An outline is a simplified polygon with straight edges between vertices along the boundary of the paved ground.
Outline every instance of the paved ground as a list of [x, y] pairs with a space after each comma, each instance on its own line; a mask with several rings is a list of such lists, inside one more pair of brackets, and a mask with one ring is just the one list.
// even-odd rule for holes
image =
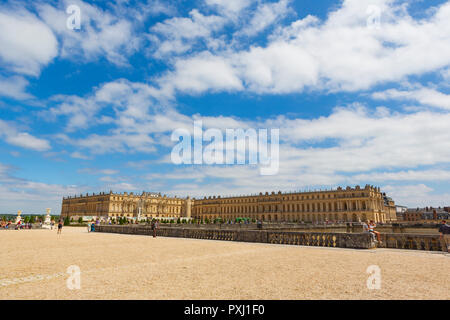
[[[66, 227], [59, 237], [55, 231], [41, 230], [0, 231], [0, 299], [446, 299], [450, 299], [450, 255], [432, 252], [382, 249], [370, 250], [359, 250], [244, 243], [174, 238], [155, 238], [145, 236], [93, 233], [87, 233], [85, 228]], [[366, 272], [369, 265], [378, 265], [381, 271], [381, 289], [369, 290], [366, 284], [370, 275]], [[69, 266], [78, 266], [81, 271], [81, 288], [72, 290], [67, 287], [68, 279], [77, 279], [66, 272]], [[76, 286], [76, 281], [68, 281], [72, 286]]]

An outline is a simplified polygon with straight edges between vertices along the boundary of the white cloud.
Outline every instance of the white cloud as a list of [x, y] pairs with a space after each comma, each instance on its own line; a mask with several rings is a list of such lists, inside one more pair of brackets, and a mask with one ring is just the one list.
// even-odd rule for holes
[[72, 158], [85, 160], [89, 160], [91, 158], [87, 156], [81, 153], [81, 152], [76, 151], [70, 154], [70, 155]]
[[235, 56], [235, 60], [240, 62], [239, 70], [239, 74], [246, 84], [249, 90], [260, 93], [270, 92], [273, 93], [281, 93], [300, 92], [307, 86], [313, 86], [318, 84], [319, 78], [319, 65], [317, 61], [300, 47], [284, 42], [277, 42], [272, 44], [265, 48], [256, 47], [247, 52], [241, 53]]
[[364, 174], [359, 174], [352, 177], [352, 180], [359, 181], [450, 181], [450, 171], [444, 170], [431, 169], [427, 170], [413, 170], [390, 172], [376, 172]]
[[25, 91], [29, 83], [24, 77], [19, 76], [3, 77], [0, 74], [0, 96], [9, 97], [18, 100], [31, 99], [33, 96]]
[[243, 86], [241, 81], [228, 61], [220, 57], [214, 56], [207, 52], [192, 58], [177, 61], [174, 68], [174, 72], [169, 73], [159, 81], [163, 91], [170, 95], [174, 89], [184, 92], [189, 92], [194, 94], [201, 93], [207, 90], [218, 91], [223, 91], [242, 90]]
[[10, 144], [28, 149], [39, 151], [45, 151], [50, 149], [50, 143], [46, 140], [37, 138], [33, 136], [26, 132], [21, 132], [15, 127], [13, 123], [9, 123], [0, 119], [0, 138], [3, 138], [6, 142]]
[[156, 24], [151, 29], [152, 31], [169, 38], [178, 38], [191, 39], [201, 37], [206, 37], [210, 35], [212, 31], [220, 29], [223, 25], [225, 21], [222, 17], [213, 15], [209, 16], [202, 15], [197, 9], [195, 9], [189, 12], [190, 18], [175, 17]]
[[246, 26], [237, 34], [242, 34], [250, 36], [253, 36], [264, 30], [269, 26], [275, 23], [288, 14], [290, 10], [289, 7], [290, 0], [280, 0], [279, 2], [271, 3], [265, 3], [261, 4], [256, 8], [255, 12], [252, 17], [247, 26]]
[[[68, 59], [83, 58], [91, 61], [103, 56], [110, 62], [121, 66], [128, 65], [128, 61], [127, 56], [136, 51], [139, 46], [140, 39], [135, 33], [133, 29], [133, 23], [126, 17], [119, 17], [97, 7], [79, 0], [61, 0], [56, 7], [42, 3], [36, 5], [40, 15], [42, 18], [58, 36], [61, 40], [61, 56]], [[80, 8], [81, 16], [81, 29], [78, 31], [67, 28], [67, 20], [68, 16], [65, 11], [69, 5], [76, 5]]]
[[417, 89], [405, 90], [389, 89], [385, 91], [372, 93], [372, 97], [375, 99], [384, 100], [416, 101], [422, 105], [443, 109], [450, 110], [450, 95], [440, 92], [434, 89], [421, 87]]
[[[66, 131], [72, 132], [78, 129], [84, 129], [96, 124], [110, 124], [115, 122], [130, 126], [135, 125], [135, 121], [145, 119], [149, 117], [148, 113], [158, 109], [153, 102], [161, 97], [161, 93], [152, 87], [142, 83], [134, 83], [124, 79], [119, 79], [115, 81], [106, 83], [97, 88], [92, 94], [85, 97], [61, 95], [57, 95], [50, 98], [50, 102], [55, 105], [45, 111], [41, 112], [41, 116], [46, 119], [54, 120], [58, 117], [67, 116], [67, 122]], [[99, 112], [106, 108], [113, 109], [115, 117], [99, 116]]]
[[227, 16], [236, 18], [239, 14], [240, 12], [252, 4], [253, 0], [205, 0], [205, 3], [210, 6], [217, 8], [222, 14]]
[[84, 173], [94, 175], [114, 175], [120, 172], [118, 170], [110, 169], [101, 169], [89, 168], [86, 168], [78, 170], [79, 173]]
[[[178, 17], [165, 20], [154, 25], [150, 30], [153, 34], [149, 39], [154, 40], [156, 49], [153, 55], [159, 58], [163, 58], [173, 53], [178, 54], [183, 53], [191, 49], [198, 39], [203, 39], [207, 41], [212, 41], [212, 46], [215, 42], [211, 38], [212, 33], [221, 29], [227, 21], [225, 18], [215, 15], [206, 16], [200, 13], [197, 9], [194, 9], [189, 12], [190, 18]], [[154, 36], [156, 34], [159, 36]]]
[[0, 163], [0, 212], [4, 213], [15, 214], [20, 209], [25, 214], [45, 214], [47, 208], [52, 208], [51, 214], [60, 214], [61, 206], [61, 201], [63, 196], [79, 194], [90, 190], [85, 186], [70, 185], [50, 184], [34, 181], [13, 176], [11, 173], [17, 169], [10, 166]]
[[446, 80], [448, 82], [450, 82], [450, 67], [441, 71], [441, 75], [445, 81]]
[[[434, 165], [440, 163], [448, 163], [450, 154], [450, 133], [448, 126], [450, 115], [435, 112], [423, 111], [410, 114], [369, 112], [366, 108], [359, 106], [347, 108], [338, 108], [327, 117], [321, 117], [311, 120], [305, 120], [301, 119], [291, 120], [281, 117], [274, 121], [267, 121], [267, 127], [280, 127], [280, 139], [295, 145], [305, 143], [314, 145], [294, 150], [289, 154], [300, 164], [315, 171], [335, 169], [344, 172], [366, 171], [378, 168], [407, 167], [414, 167], [420, 165]], [[326, 147], [321, 147], [320, 143], [328, 142]]]
[[[306, 90], [344, 91], [356, 91], [369, 89], [376, 85], [404, 80], [413, 75], [421, 75], [428, 72], [438, 72], [450, 65], [450, 23], [450, 2], [445, 3], [421, 20], [414, 20], [407, 12], [404, 6], [390, 0], [378, 0], [371, 3], [380, 7], [382, 11], [382, 21], [380, 29], [367, 27], [367, 2], [353, 0], [346, 0], [324, 20], [308, 16], [301, 20], [294, 21], [290, 26], [278, 29], [266, 46], [252, 46], [247, 50], [235, 51], [232, 46], [213, 54], [209, 52], [201, 52], [195, 56], [176, 59], [174, 71], [170, 73], [170, 80], [174, 83], [166, 85], [174, 87], [186, 78], [184, 69], [179, 67], [194, 61], [199, 65], [217, 59], [227, 63], [227, 73], [238, 77], [233, 83], [243, 83], [245, 89], [259, 93], [283, 93], [302, 92]], [[223, 88], [210, 79], [205, 79], [196, 89], [196, 93], [211, 90], [242, 90], [241, 86], [227, 86]], [[193, 88], [185, 86], [186, 92], [190, 92]], [[218, 77], [223, 76], [219, 69]], [[178, 86], [182, 91], [184, 86]]]
[[383, 187], [383, 190], [389, 193], [389, 195], [393, 197], [397, 204], [403, 204], [408, 206], [412, 208], [417, 207], [423, 207], [432, 206], [436, 207], [440, 206], [442, 207], [447, 206], [450, 202], [450, 193], [438, 193], [432, 188], [424, 184], [418, 184], [416, 185], [400, 185], [402, 186], [387, 185]]
[[51, 29], [34, 15], [23, 9], [16, 11], [9, 9], [4, 6], [0, 6], [0, 61], [5, 68], [18, 73], [34, 76], [38, 76], [42, 67], [51, 62], [58, 54], [58, 43]]
[[128, 152], [130, 153], [135, 152], [148, 153], [156, 151], [154, 140], [149, 135], [136, 133], [129, 134], [121, 133], [113, 133], [109, 135], [104, 135], [92, 134], [86, 137], [78, 139], [71, 139], [67, 137], [66, 142], [72, 145], [87, 149], [89, 149], [93, 154], [116, 153]]

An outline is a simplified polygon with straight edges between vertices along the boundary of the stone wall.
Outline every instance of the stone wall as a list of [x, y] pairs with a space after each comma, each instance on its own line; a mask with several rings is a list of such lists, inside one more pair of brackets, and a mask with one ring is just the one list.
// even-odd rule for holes
[[[231, 230], [215, 229], [181, 228], [160, 227], [157, 232], [158, 236], [230, 241], [254, 242], [295, 245], [317, 246], [347, 248], [364, 249], [368, 249], [377, 247], [382, 248], [413, 249], [417, 250], [442, 251], [442, 244], [438, 235], [404, 234], [382, 233], [381, 236], [382, 243], [377, 245], [373, 240], [371, 235], [367, 233], [348, 233], [283, 231], [271, 230]], [[100, 225], [96, 227], [96, 232], [119, 233], [123, 234], [152, 235], [151, 227], [135, 225], [128, 226]]]

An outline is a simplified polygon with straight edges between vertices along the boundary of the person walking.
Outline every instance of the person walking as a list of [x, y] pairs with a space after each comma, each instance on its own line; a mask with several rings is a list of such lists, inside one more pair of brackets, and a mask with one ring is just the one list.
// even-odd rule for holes
[[154, 239], [156, 236], [156, 230], [155, 221], [153, 220], [151, 224], [151, 228]]
[[450, 253], [450, 225], [445, 222], [447, 221], [443, 220], [439, 228], [441, 242], [442, 246], [442, 250], [445, 252]]
[[58, 225], [58, 227], [57, 234], [61, 234], [63, 225], [62, 220], [59, 220]]

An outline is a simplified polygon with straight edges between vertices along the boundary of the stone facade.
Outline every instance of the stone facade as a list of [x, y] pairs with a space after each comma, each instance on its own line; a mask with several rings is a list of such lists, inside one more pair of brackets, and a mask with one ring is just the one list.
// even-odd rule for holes
[[111, 193], [88, 194], [72, 197], [64, 197], [62, 204], [61, 215], [64, 217], [68, 216], [78, 218], [78, 217], [87, 216], [103, 218], [112, 218], [117, 217], [138, 218], [168, 218], [189, 217], [190, 213], [190, 208], [186, 208], [188, 202], [184, 199], [153, 193], [145, 192], [141, 194], [127, 193]]
[[291, 221], [317, 222], [332, 221], [364, 221], [368, 219], [377, 222], [383, 222], [396, 221], [396, 209], [394, 201], [383, 193], [376, 187], [366, 185], [363, 189], [358, 186], [354, 188], [348, 187], [344, 189], [340, 187], [335, 190], [289, 193], [275, 192], [249, 196], [229, 197], [224, 198], [216, 196], [195, 200], [191, 215], [196, 218], [206, 218], [210, 220], [220, 218], [231, 220], [240, 217], [248, 217], [270, 222]]
[[104, 193], [75, 197], [63, 198], [61, 215], [66, 216], [85, 216], [124, 217], [133, 218], [139, 215], [143, 218], [176, 218], [181, 217], [213, 220], [219, 218], [226, 220], [232, 220], [242, 217], [269, 222], [314, 222], [335, 221], [352, 222], [363, 221], [368, 219], [377, 222], [385, 222], [396, 221], [396, 210], [394, 201], [383, 193], [376, 187], [367, 185], [363, 188], [358, 186], [322, 191], [289, 193], [275, 192], [254, 195], [230, 197], [212, 196], [199, 199], [168, 197], [153, 193], [131, 194]]

